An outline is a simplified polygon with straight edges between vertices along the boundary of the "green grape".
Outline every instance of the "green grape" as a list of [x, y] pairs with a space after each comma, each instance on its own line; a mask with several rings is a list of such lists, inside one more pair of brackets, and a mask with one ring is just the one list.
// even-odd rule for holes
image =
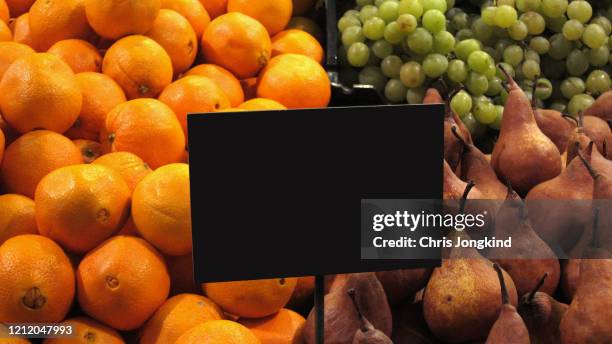
[[553, 86], [549, 79], [541, 78], [536, 81], [536, 85], [535, 94], [537, 99], [544, 100], [550, 98], [553, 92]]
[[454, 95], [450, 103], [451, 109], [461, 117], [467, 114], [471, 111], [473, 102], [471, 97], [468, 93], [463, 90], [461, 90]]
[[531, 60], [527, 60], [523, 62], [522, 67], [521, 69], [523, 74], [526, 78], [530, 80], [534, 80], [539, 76], [541, 75], [540, 65], [537, 61]]
[[507, 5], [503, 5], [497, 7], [495, 18], [495, 23], [497, 27], [504, 28], [508, 28], [516, 23], [518, 19], [518, 14], [514, 8]]
[[373, 5], [374, 3], [374, 1], [372, 0], [356, 0], [357, 5], [360, 7], [362, 7], [368, 5]]
[[407, 92], [406, 93], [406, 100], [408, 104], [422, 104], [425, 93], [425, 89], [422, 87], [419, 87], [415, 88], [409, 88]]
[[494, 65], [494, 62], [490, 55], [483, 51], [479, 50], [480, 51], [475, 51], [470, 54], [468, 58], [468, 65], [470, 69], [482, 74], [484, 74], [490, 67], [490, 66]]
[[409, 88], [413, 88], [421, 86], [425, 80], [425, 74], [422, 65], [415, 61], [411, 61], [406, 63], [401, 67], [400, 72], [400, 79], [404, 86]]
[[348, 27], [355, 26], [361, 26], [361, 22], [360, 21], [357, 17], [352, 16], [348, 16], [344, 15], [338, 22], [338, 28], [340, 32], [344, 32]]
[[588, 24], [584, 30], [582, 37], [582, 42], [592, 49], [601, 47], [606, 42], [607, 36], [604, 30], [600, 25], [596, 24]]
[[596, 67], [602, 67], [608, 64], [610, 56], [610, 49], [608, 45], [603, 45], [599, 48], [595, 49], [591, 49], [587, 52], [589, 64]]
[[453, 35], [447, 31], [442, 31], [434, 35], [433, 48], [434, 52], [446, 55], [450, 53], [454, 50], [455, 43], [455, 39]]
[[346, 28], [342, 35], [341, 39], [343, 44], [345, 47], [349, 47], [353, 44], [357, 42], [365, 42], [365, 36], [363, 35], [362, 28], [359, 26], [353, 26]]
[[457, 83], [462, 83], [467, 79], [468, 73], [468, 68], [465, 62], [459, 59], [455, 59], [449, 62], [447, 71], [447, 75], [450, 80]]
[[541, 5], [541, 10], [546, 17], [554, 18], [558, 18], [562, 16], [565, 12], [568, 6], [568, 0], [542, 0]]
[[494, 63], [491, 63], [485, 72], [481, 73], [488, 79], [490, 79], [496, 76], [497, 71], [496, 67]]
[[570, 77], [561, 82], [560, 89], [562, 94], [566, 99], [570, 99], [576, 95], [580, 94], [585, 92], [586, 88], [585, 82], [580, 78], [574, 77]]
[[403, 14], [408, 14], [412, 15], [417, 19], [421, 17], [423, 13], [423, 7], [420, 1], [421, 0], [401, 0], [399, 3], [398, 12], [400, 15]]
[[462, 12], [458, 12], [451, 20], [451, 25], [458, 31], [462, 29], [467, 29], [469, 26], [469, 17], [466, 13]]
[[506, 104], [509, 93], [508, 92], [506, 89], [502, 89], [502, 90], [499, 96], [499, 101], [496, 103], [500, 105], [504, 105]]
[[383, 2], [390, 1], [397, 1], [395, 0], [374, 0], [374, 5], [378, 7], [380, 7]]
[[393, 78], [398, 78], [400, 74], [400, 70], [403, 64], [402, 60], [399, 56], [395, 55], [390, 55], [382, 60], [381, 65], [381, 69], [383, 73], [386, 77]]
[[489, 124], [489, 127], [495, 130], [500, 130], [503, 117], [504, 107], [505, 106], [499, 105], [495, 105], [495, 113], [496, 117], [494, 121], [494, 122]]
[[541, 55], [547, 54], [550, 48], [550, 43], [545, 37], [539, 36], [535, 36], [537, 37], [534, 37], [530, 40], [529, 47]]
[[447, 9], [449, 8], [453, 8], [455, 5], [455, 0], [446, 0], [447, 8]]
[[375, 89], [379, 90], [383, 90], [387, 82], [387, 77], [384, 76], [380, 68], [375, 66], [367, 66], [360, 71], [358, 78], [360, 84], [370, 85], [374, 87]]
[[422, 6], [423, 4], [423, 9], [424, 13], [428, 11], [429, 10], [435, 9], [440, 11], [444, 13], [445, 11], [446, 13], [447, 7], [446, 0], [421, 0]]
[[433, 44], [433, 38], [431, 34], [425, 29], [421, 28], [417, 28], [414, 32], [409, 34], [407, 39], [408, 47], [413, 51], [418, 54], [425, 54], [431, 51]]
[[580, 94], [573, 96], [570, 100], [567, 109], [570, 115], [577, 115], [582, 112], [589, 108], [595, 101], [593, 97], [587, 94]]
[[470, 29], [462, 29], [458, 31], [455, 36], [455, 40], [460, 42], [465, 40], [472, 39], [474, 38], [474, 34], [472, 30]]
[[591, 20], [590, 24], [597, 24], [601, 26], [604, 30], [606, 33], [606, 35], [610, 35], [612, 30], [612, 24], [609, 19], [603, 16], [597, 16]]
[[483, 46], [483, 50], [491, 56], [495, 62], [497, 62], [501, 61], [502, 57], [502, 55], [494, 48], [489, 46], [485, 46], [484, 48]]
[[436, 78], [446, 73], [448, 66], [448, 59], [443, 55], [434, 53], [428, 55], [423, 62], [423, 69], [426, 75], [431, 78]]
[[446, 19], [444, 15], [441, 11], [435, 10], [429, 10], [424, 13], [422, 19], [422, 23], [423, 27], [432, 33], [437, 33], [446, 30]]
[[369, 47], [365, 44], [361, 42], [356, 42], [351, 45], [347, 52], [348, 63], [349, 62], [351, 66], [356, 67], [362, 67], [367, 64], [370, 57], [370, 51]]
[[361, 8], [359, 16], [360, 20], [364, 23], [365, 22], [369, 19], [378, 16], [378, 9], [376, 6], [372, 5], [366, 5]]
[[495, 106], [491, 102], [485, 101], [479, 101], [474, 104], [474, 108], [473, 113], [474, 117], [482, 124], [490, 124], [494, 122], [496, 118], [496, 113]]
[[567, 8], [567, 14], [569, 18], [577, 20], [582, 23], [587, 23], [591, 18], [593, 11], [591, 6], [588, 1], [580, 0], [578, 1], [574, 1], [570, 2]]
[[496, 25], [495, 22], [496, 11], [497, 7], [491, 6], [484, 8], [481, 13], [481, 17], [484, 23], [490, 26], [492, 26]]
[[496, 76], [505, 82], [509, 82], [508, 81], [505, 75], [501, 70], [502, 69], [506, 71], [512, 78], [515, 78], [516, 74], [514, 67], [507, 63], [503, 62], [499, 64], [499, 67]]
[[502, 56], [505, 49], [509, 46], [515, 44], [513, 41], [508, 40], [504, 39], [499, 39], [495, 44], [495, 48], [499, 55]]
[[388, 23], [397, 19], [399, 15], [399, 3], [395, 1], [384, 1], [380, 6], [378, 11], [379, 15], [379, 17], [385, 21], [387, 23]]
[[392, 44], [397, 44], [401, 42], [404, 37], [397, 22], [391, 22], [385, 27], [383, 37], [384, 35], [385, 40]]
[[520, 41], [524, 40], [527, 36], [528, 34], [528, 30], [527, 26], [524, 22], [520, 21], [518, 21], [508, 29], [508, 33], [510, 37], [514, 40]]
[[538, 35], [544, 32], [546, 25], [546, 20], [539, 13], [532, 11], [524, 13], [520, 16], [520, 21], [526, 25], [528, 33], [532, 35]]
[[562, 34], [554, 34], [550, 39], [551, 46], [548, 53], [552, 58], [557, 60], [561, 60], [567, 57], [571, 51], [573, 47], [572, 42], [568, 41]]
[[566, 68], [568, 72], [571, 76], [580, 76], [584, 74], [588, 70], [589, 66], [587, 54], [581, 50], [576, 49], [571, 51], [566, 60]]
[[384, 92], [385, 96], [389, 102], [396, 104], [404, 101], [406, 95], [407, 89], [400, 80], [396, 79], [390, 79], [387, 83], [385, 87]]
[[513, 0], [498, 0], [496, 1], [498, 6], [505, 5], [507, 5], [511, 7], [515, 7], [515, 1]]
[[354, 17], [358, 19], [359, 19], [359, 11], [354, 9], [351, 9], [346, 11], [343, 16], [346, 17]]
[[568, 40], [573, 41], [578, 40], [581, 38], [584, 31], [584, 26], [580, 21], [573, 19], [566, 21], [563, 26], [562, 33], [564, 37]]
[[533, 11], [537, 11], [540, 7], [541, 1], [539, 0], [516, 0], [516, 6], [519, 11], [524, 12]]
[[566, 113], [567, 109], [567, 102], [563, 100], [554, 100], [550, 105], [550, 109], [555, 110], [561, 113]]
[[488, 79], [488, 88], [485, 94], [488, 96], [495, 96], [499, 94], [503, 88], [502, 82], [500, 78], [496, 76], [494, 76]]
[[493, 31], [491, 26], [485, 24], [482, 18], [477, 18], [477, 19], [473, 21], [471, 28], [474, 33], [474, 37], [482, 42], [485, 42], [490, 40], [493, 35]]
[[410, 14], [402, 14], [397, 18], [396, 22], [399, 26], [400, 31], [405, 34], [413, 32], [418, 26], [418, 23], [416, 17]]
[[602, 70], [594, 70], [588, 75], [586, 82], [586, 89], [590, 94], [595, 95], [599, 95], [611, 89], [612, 85], [612, 82], [610, 78], [609, 74]]
[[472, 52], [476, 51], [481, 50], [480, 42], [474, 39], [468, 39], [461, 41], [456, 44], [454, 50], [457, 57], [465, 61], [466, 61]]
[[504, 62], [508, 63], [513, 66], [517, 66], [523, 61], [524, 55], [523, 49], [520, 46], [516, 45], [511, 45], [506, 48], [503, 53], [503, 58]]
[[545, 17], [546, 27], [550, 30], [556, 33], [561, 33], [564, 24], [567, 20], [567, 18], [563, 15], [557, 18]]
[[393, 53], [393, 45], [388, 42], [385, 40], [378, 40], [372, 44], [371, 49], [375, 56], [381, 59], [385, 58]]
[[527, 60], [533, 60], [537, 62], [538, 63], [540, 63], [540, 58], [539, 54], [535, 51], [531, 49], [529, 49], [524, 52], [524, 59]]
[[487, 91], [488, 87], [488, 79], [484, 75], [474, 72], [470, 72], [466, 80], [466, 86], [469, 92], [473, 95], [477, 96], [482, 95]]
[[373, 43], [371, 42], [369, 42], [365, 44], [367, 44], [369, 49], [370, 49], [369, 59], [368, 60], [367, 65], [372, 66], [379, 66], [382, 60], [378, 57], [372, 52], [372, 47]]
[[470, 132], [471, 135], [474, 140], [477, 141], [487, 135], [488, 127], [476, 120], [472, 113], [469, 113], [464, 116], [461, 119]]
[[365, 37], [371, 40], [377, 40], [383, 38], [384, 30], [386, 26], [384, 20], [378, 17], [374, 17], [365, 21], [363, 26], [362, 31]]

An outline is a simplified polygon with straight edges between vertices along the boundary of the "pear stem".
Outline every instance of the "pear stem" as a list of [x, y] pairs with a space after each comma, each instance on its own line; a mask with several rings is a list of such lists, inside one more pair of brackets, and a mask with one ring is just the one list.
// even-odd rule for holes
[[586, 160], [584, 156], [580, 150], [577, 151], [578, 156], [581, 160], [594, 180], [598, 179], [600, 176], [600, 175], [594, 168], [589, 161]]
[[347, 293], [351, 300], [357, 312], [359, 319], [361, 323], [360, 328], [363, 332], [367, 332], [369, 330], [366, 326], [364, 321], [364, 317], [361, 311], [361, 309], [356, 299], [356, 293], [355, 289], [352, 288], [347, 291]]
[[466, 186], [463, 194], [460, 201], [460, 205], [459, 209], [460, 213], [464, 213], [465, 209], [465, 205], [467, 201], [468, 196], [470, 192], [476, 184], [475, 183], [473, 180], [469, 180]]
[[598, 232], [600, 213], [600, 209], [601, 208], [597, 207], [593, 210], [594, 215], [593, 220], [592, 236], [591, 240], [590, 245], [593, 248], [598, 248], [599, 246], [599, 239]]
[[509, 304], [509, 296], [508, 292], [504, 278], [503, 273], [499, 265], [498, 264], [494, 264], [493, 266], [496, 271], [497, 272], [500, 283], [501, 288], [502, 304]]
[[537, 92], [537, 84], [535, 85], [533, 85], [532, 92], [531, 97], [532, 95], [531, 101], [531, 105], [533, 109], [536, 109], [537, 107], [536, 90]]
[[582, 111], [580, 111], [578, 117], [578, 119], [579, 127], [583, 128], [584, 126], [584, 116]]
[[507, 80], [508, 81], [506, 82], [510, 84], [514, 82], [514, 80], [501, 64], [498, 64], [498, 67], [502, 72], [505, 76]]
[[451, 130], [454, 136], [460, 141], [463, 146], [464, 150], [469, 150], [470, 147], [469, 146], [467, 143], [461, 136], [458, 132], [457, 126], [455, 125], [454, 124], [451, 128]]
[[577, 125], [575, 126], [579, 126], [579, 123], [578, 118], [577, 120], [574, 116], [567, 114], [561, 114], [561, 116], [572, 121]]
[[536, 293], [537, 293], [544, 283], [546, 279], [548, 276], [548, 272], [546, 272], [539, 281], [532, 291], [529, 293], [528, 300], [529, 303], [532, 303]]

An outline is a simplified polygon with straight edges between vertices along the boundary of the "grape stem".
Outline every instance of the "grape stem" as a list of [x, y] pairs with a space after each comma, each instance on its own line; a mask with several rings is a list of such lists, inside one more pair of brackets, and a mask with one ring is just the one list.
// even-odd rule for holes
[[577, 125], [575, 126], [579, 126], [579, 121], [573, 116], [569, 114], [562, 113], [561, 115], [562, 117], [572, 121]]

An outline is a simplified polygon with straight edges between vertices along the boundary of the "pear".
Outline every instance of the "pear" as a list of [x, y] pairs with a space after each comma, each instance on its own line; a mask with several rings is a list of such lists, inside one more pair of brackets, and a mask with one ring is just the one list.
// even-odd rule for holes
[[513, 305], [509, 301], [509, 297], [502, 270], [499, 265], [494, 264], [494, 268], [498, 275], [501, 288], [502, 300], [502, 305], [500, 313], [489, 334], [487, 339], [486, 344], [530, 344], [529, 332], [523, 320]]
[[461, 136], [468, 143], [473, 143], [471, 135], [468, 129], [456, 113], [451, 108], [448, 99], [445, 103], [444, 132], [444, 158], [449, 164], [452, 171], [456, 171], [460, 163], [462, 151], [462, 144], [452, 132], [452, 128], [456, 127]]
[[592, 141], [586, 133], [584, 126], [584, 117], [581, 112], [578, 116], [577, 121], [578, 125], [574, 129], [570, 136], [568, 141], [568, 145], [566, 155], [566, 164], [569, 165], [573, 159], [577, 157], [579, 151], [586, 149], [590, 142]]
[[599, 96], [597, 99], [584, 113], [587, 116], [595, 116], [601, 118], [606, 121], [612, 120], [612, 91], [607, 91]]
[[606, 152], [609, 145], [612, 145], [612, 132], [607, 122], [598, 117], [592, 116], [584, 116], [583, 120], [584, 132], [590, 139], [594, 141], [599, 151], [604, 153], [604, 156], [609, 159], [612, 158], [612, 152]]
[[387, 271], [380, 271], [375, 273], [381, 283], [386, 293], [389, 304], [393, 306], [401, 302], [411, 298], [414, 299], [415, 294], [425, 286], [433, 270], [429, 268], [423, 268], [419, 269], [406, 269]]
[[569, 305], [557, 301], [547, 293], [541, 292], [538, 289], [544, 284], [547, 274], [544, 274], [533, 290], [529, 293], [524, 295], [519, 302], [518, 311], [525, 323], [529, 331], [531, 344], [558, 344], [560, 341], [560, 336], [559, 325]]
[[393, 310], [394, 327], [391, 338], [394, 343], [403, 344], [401, 343], [420, 344], [436, 344], [438, 342], [429, 329], [423, 315], [422, 301], [416, 301], [413, 303], [406, 302], [400, 305]]
[[508, 248], [493, 247], [488, 252], [488, 257], [502, 267], [511, 277], [516, 286], [518, 295], [524, 295], [533, 289], [539, 276], [547, 273], [549, 277], [541, 290], [552, 295], [557, 288], [560, 277], [560, 266], [557, 256], [547, 244], [533, 231], [525, 205], [518, 195], [508, 186], [506, 200], [497, 214], [495, 232], [496, 238], [504, 240], [512, 236], [512, 247]]
[[432, 88], [427, 89], [422, 102], [424, 104], [444, 104], [444, 101], [439, 91], [435, 88], [431, 87]]
[[389, 337], [384, 333], [374, 327], [362, 313], [359, 303], [358, 303], [355, 295], [356, 293], [355, 289], [349, 289], [347, 292], [353, 304], [358, 315], [358, 317], [361, 323], [359, 328], [356, 331], [353, 338], [352, 344], [391, 344], [393, 343]]
[[562, 167], [561, 154], [555, 145], [539, 128], [535, 120], [532, 108], [528, 98], [508, 73], [501, 67], [499, 68], [506, 74], [510, 89], [505, 106], [499, 137], [492, 154], [492, 165], [500, 180], [511, 183], [517, 192], [521, 195], [526, 195], [534, 186], [557, 176], [561, 173]]
[[569, 139], [572, 132], [577, 125], [573, 116], [564, 115], [556, 110], [542, 109], [534, 109], [534, 116], [537, 124], [543, 134], [550, 138], [553, 143], [557, 146], [559, 152], [566, 152]]

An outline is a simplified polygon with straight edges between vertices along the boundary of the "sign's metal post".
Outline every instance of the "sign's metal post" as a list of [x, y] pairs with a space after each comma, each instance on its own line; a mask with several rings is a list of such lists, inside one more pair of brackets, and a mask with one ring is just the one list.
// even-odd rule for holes
[[315, 295], [314, 293], [315, 301], [315, 306], [316, 334], [316, 344], [324, 344], [324, 275], [315, 275]]

